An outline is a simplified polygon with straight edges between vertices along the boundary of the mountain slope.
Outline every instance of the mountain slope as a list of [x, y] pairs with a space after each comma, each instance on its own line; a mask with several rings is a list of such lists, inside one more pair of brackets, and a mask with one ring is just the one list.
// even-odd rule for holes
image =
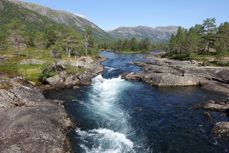
[[7, 25], [13, 18], [17, 18], [21, 20], [26, 26], [26, 28], [28, 28], [32, 30], [36, 30], [39, 31], [43, 29], [48, 25], [46, 24], [53, 24], [54, 22], [48, 18], [35, 12], [28, 9], [24, 8], [21, 7], [16, 4], [10, 2], [6, 0], [1, 0], [0, 3], [0, 26], [2, 29], [2, 26]]
[[120, 39], [129, 39], [133, 37], [137, 38], [138, 39], [142, 39], [147, 37], [151, 39], [152, 41], [157, 42], [163, 42], [168, 41], [168, 40], [171, 36], [171, 35], [176, 33], [178, 28], [179, 27], [174, 26], [160, 27], [153, 28], [144, 26], [139, 26], [135, 27], [121, 27], [111, 31], [109, 31], [109, 33], [113, 38]]
[[[27, 14], [25, 12], [24, 14], [25, 16], [29, 16], [29, 15], [33, 17], [34, 15], [39, 16], [36, 20], [37, 21], [39, 21], [41, 17], [42, 18], [46, 18], [48, 21], [49, 22], [66, 25], [66, 26], [70, 26], [77, 30], [78, 31], [83, 32], [86, 28], [87, 27], [91, 27], [92, 30], [96, 38], [96, 40], [102, 41], [104, 40], [111, 39], [111, 37], [104, 31], [96, 25], [88, 20], [71, 13], [66, 12], [64, 11], [54, 10], [47, 7], [41, 6], [36, 4], [24, 2], [16, 0], [2, 0], [9, 3], [7, 4], [9, 5], [13, 5], [14, 7], [21, 8], [16, 10], [19, 11], [19, 15], [22, 10], [26, 10]], [[42, 22], [46, 24], [47, 24], [47, 21], [46, 22]]]
[[176, 33], [178, 27], [174, 26], [160, 27], [154, 28], [142, 26], [134, 27], [121, 27], [116, 29], [112, 31], [106, 32], [90, 21], [74, 14], [63, 11], [55, 10], [46, 7], [31, 3], [24, 2], [17, 0], [0, 0], [0, 28], [2, 24], [7, 24], [12, 18], [16, 17], [23, 21], [32, 31], [45, 29], [49, 24], [56, 24], [68, 26], [73, 27], [77, 31], [81, 32], [85, 31], [86, 27], [91, 27], [95, 38], [98, 42], [111, 41], [114, 39], [129, 39], [133, 37], [138, 39], [142, 39], [147, 37], [151, 39], [152, 41], [157, 42], [165, 42], [169, 39], [172, 34]]

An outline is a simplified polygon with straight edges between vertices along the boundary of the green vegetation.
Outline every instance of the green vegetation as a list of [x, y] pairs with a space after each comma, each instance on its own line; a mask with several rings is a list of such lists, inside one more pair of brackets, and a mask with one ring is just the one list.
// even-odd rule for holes
[[99, 48], [106, 49], [114, 50], [115, 51], [119, 51], [123, 53], [139, 53], [146, 52], [152, 50], [160, 49], [162, 44], [154, 43], [148, 38], [147, 38], [140, 40], [135, 39], [137, 38], [133, 38], [129, 40], [127, 39], [121, 40], [121, 39], [114, 41], [111, 43], [104, 43], [99, 45]]
[[74, 66], [68, 65], [67, 65], [65, 69], [66, 73], [69, 74], [83, 73], [85, 72], [85, 68], [78, 68]]
[[55, 70], [54, 71], [53, 66], [51, 63], [47, 63], [42, 66], [44, 67], [41, 67], [41, 72], [39, 76], [39, 81], [41, 81], [41, 82], [49, 77], [51, 77], [55, 75], [57, 75], [57, 70]]
[[[41, 29], [37, 26], [30, 24], [21, 16], [14, 18], [6, 13], [3, 19], [5, 19], [0, 26], [0, 72], [6, 74], [11, 77], [18, 76], [22, 76], [29, 80], [34, 82], [38, 82], [43, 80], [48, 77], [53, 76], [58, 73], [50, 67], [60, 60], [70, 60], [72, 57], [85, 55], [92, 56], [96, 56], [98, 52], [97, 46], [95, 42], [92, 30], [88, 27], [84, 34], [77, 32], [74, 28], [63, 25], [50, 22], [52, 24], [40, 25], [44, 28]], [[45, 64], [20, 64], [23, 60], [27, 59], [33, 59], [42, 61]], [[67, 73], [71, 74], [80, 72], [82, 73], [85, 71], [82, 69], [74, 69], [70, 66], [66, 68]], [[27, 13], [37, 14], [33, 12], [26, 12], [30, 10], [24, 10], [25, 15]], [[18, 8], [12, 4], [9, 8], [13, 7]], [[8, 16], [11, 20], [8, 19], [6, 20], [5, 16]]]
[[219, 65], [229, 65], [229, 63], [221, 61], [224, 57], [229, 56], [229, 23], [227, 22], [223, 23], [218, 27], [216, 26], [216, 22], [215, 18], [211, 18], [204, 20], [203, 24], [194, 26], [189, 29], [179, 28], [176, 35], [172, 35], [172, 36], [169, 43], [168, 51], [166, 55], [166, 57], [182, 60], [196, 60], [203, 61], [206, 63], [212, 59], [212, 64]]
[[34, 82], [38, 82], [39, 78], [40, 74], [41, 76], [42, 70], [41, 72], [43, 65], [39, 65], [25, 64], [27, 65], [22, 65], [18, 66], [18, 71], [20, 75], [25, 77], [26, 79]]

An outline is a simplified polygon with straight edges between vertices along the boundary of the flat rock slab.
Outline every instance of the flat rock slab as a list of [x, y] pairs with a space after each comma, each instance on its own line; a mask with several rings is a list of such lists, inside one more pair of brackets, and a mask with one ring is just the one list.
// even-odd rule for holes
[[219, 72], [215, 75], [219, 78], [223, 80], [221, 81], [227, 82], [225, 83], [229, 83], [229, 70], [223, 70]]
[[70, 121], [66, 120], [67, 117], [64, 108], [51, 104], [42, 105], [31, 107], [16, 107], [12, 109], [5, 111], [0, 111], [0, 147], [1, 153], [11, 153], [15, 152], [28, 153], [65, 153], [64, 145], [65, 147], [66, 136], [64, 133], [67, 129], [66, 130], [67, 125], [70, 126]]
[[69, 142], [66, 135], [68, 131], [73, 125], [69, 119], [63, 105], [63, 101], [53, 100], [46, 100], [40, 91], [27, 82], [19, 78], [4, 80], [0, 81], [0, 152], [3, 153], [65, 153], [71, 150]]
[[150, 84], [151, 85], [157, 86], [160, 87], [166, 87], [187, 86], [195, 86], [200, 84], [200, 79], [192, 76], [184, 76], [176, 75], [169, 73], [149, 73], [143, 74], [145, 73], [140, 74], [130, 73], [131, 74], [126, 74], [122, 76], [124, 78], [128, 80], [133, 80], [142, 81]]

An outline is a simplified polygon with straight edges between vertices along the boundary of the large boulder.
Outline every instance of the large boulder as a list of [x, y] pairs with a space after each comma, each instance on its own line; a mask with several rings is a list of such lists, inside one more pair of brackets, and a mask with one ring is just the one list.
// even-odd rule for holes
[[62, 81], [62, 79], [58, 73], [57, 75], [56, 75], [52, 77], [50, 77], [46, 79], [45, 80], [44, 82], [50, 85], [54, 85], [52, 86], [59, 85]]
[[64, 84], [66, 86], [73, 86], [79, 84], [79, 80], [80, 81], [77, 76], [71, 75], [69, 76], [65, 79]]

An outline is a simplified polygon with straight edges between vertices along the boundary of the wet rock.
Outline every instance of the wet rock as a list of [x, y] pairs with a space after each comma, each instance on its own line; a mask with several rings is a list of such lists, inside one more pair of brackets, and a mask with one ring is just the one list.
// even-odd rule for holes
[[223, 102], [208, 101], [207, 103], [195, 105], [198, 107], [196, 108], [199, 108], [210, 111], [223, 112], [227, 112], [225, 111], [229, 110], [229, 104], [227, 104]]
[[78, 89], [80, 87], [78, 86], [73, 86], [73, 89]]
[[214, 132], [212, 133], [218, 137], [220, 137], [227, 138], [229, 141], [229, 122], [220, 122], [216, 123], [214, 127], [212, 132]]

